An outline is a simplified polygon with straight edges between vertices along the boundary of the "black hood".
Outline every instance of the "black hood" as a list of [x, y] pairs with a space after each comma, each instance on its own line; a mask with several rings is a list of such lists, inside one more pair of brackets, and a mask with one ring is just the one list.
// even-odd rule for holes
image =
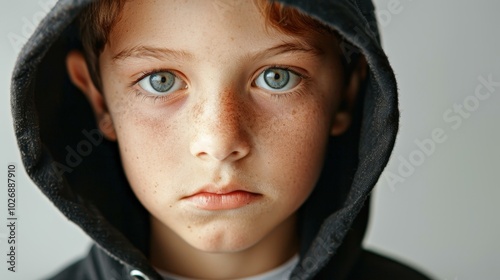
[[[17, 139], [24, 165], [30, 177], [40, 189], [65, 216], [84, 230], [98, 246], [119, 262], [141, 270], [152, 278], [159, 277], [148, 262], [149, 228], [148, 214], [132, 192], [121, 165], [117, 143], [108, 141], [97, 131], [95, 119], [87, 100], [71, 83], [66, 72], [65, 59], [69, 50], [81, 47], [76, 26], [76, 17], [91, 0], [60, 0], [40, 24], [19, 55], [12, 79], [12, 111]], [[318, 275], [333, 275], [339, 280], [346, 276], [358, 257], [368, 217], [367, 199], [387, 163], [393, 147], [398, 129], [398, 110], [397, 87], [393, 72], [381, 47], [371, 0], [288, 0], [280, 2], [296, 7], [332, 27], [342, 36], [341, 47], [347, 61], [360, 54], [364, 56], [368, 64], [368, 74], [358, 98], [353, 124], [344, 135], [331, 138], [326, 161], [321, 177], [313, 193], [300, 210], [299, 216], [301, 242], [300, 261], [292, 275], [292, 279], [309, 279]]]

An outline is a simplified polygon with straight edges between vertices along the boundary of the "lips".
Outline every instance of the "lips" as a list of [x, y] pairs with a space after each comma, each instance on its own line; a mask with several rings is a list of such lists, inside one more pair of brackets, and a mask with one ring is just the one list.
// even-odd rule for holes
[[183, 200], [193, 204], [197, 208], [205, 210], [209, 210], [213, 211], [218, 210], [227, 210], [240, 208], [248, 205], [254, 202], [262, 196], [259, 194], [243, 190], [238, 189], [234, 190], [227, 190], [225, 191], [220, 189], [218, 190], [214, 189], [208, 190], [206, 188], [192, 195], [183, 198]]

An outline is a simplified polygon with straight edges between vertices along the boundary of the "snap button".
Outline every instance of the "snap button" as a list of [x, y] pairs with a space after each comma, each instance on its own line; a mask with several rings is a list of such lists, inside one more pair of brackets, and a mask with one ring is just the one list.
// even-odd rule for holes
[[133, 270], [131, 271], [130, 272], [130, 276], [133, 278], [131, 279], [138, 280], [149, 280], [149, 279], [145, 274], [138, 270]]

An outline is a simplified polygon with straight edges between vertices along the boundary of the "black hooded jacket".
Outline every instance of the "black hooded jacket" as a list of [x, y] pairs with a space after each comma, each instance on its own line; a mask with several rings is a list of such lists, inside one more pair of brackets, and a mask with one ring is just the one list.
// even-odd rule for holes
[[[80, 12], [92, 0], [60, 0], [41, 23], [20, 53], [12, 78], [12, 111], [17, 139], [24, 165], [30, 177], [40, 189], [65, 216], [84, 230], [95, 242], [88, 256], [65, 269], [52, 279], [90, 280], [105, 279], [162, 279], [148, 261], [149, 228], [148, 214], [132, 192], [123, 172], [116, 143], [105, 140], [97, 130], [93, 113], [86, 99], [70, 82], [65, 67], [65, 57], [69, 50], [80, 47], [76, 20]], [[361, 245], [368, 218], [368, 197], [389, 159], [398, 131], [398, 102], [395, 76], [381, 47], [372, 0], [286, 0], [281, 2], [298, 8], [335, 29], [344, 38], [341, 47], [347, 61], [361, 53], [368, 63], [368, 75], [358, 99], [353, 123], [347, 132], [331, 139], [322, 175], [313, 192], [299, 211], [300, 261], [293, 271], [290, 279], [428, 279], [424, 275], [396, 262], [362, 249]]]

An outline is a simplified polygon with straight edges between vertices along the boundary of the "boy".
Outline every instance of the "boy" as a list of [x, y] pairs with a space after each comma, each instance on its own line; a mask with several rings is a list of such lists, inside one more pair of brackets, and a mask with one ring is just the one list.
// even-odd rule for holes
[[[393, 145], [397, 128], [397, 102], [394, 77], [372, 29], [373, 10], [370, 1], [288, 1], [299, 8], [265, 1], [205, 1], [103, 0], [88, 4], [77, 4], [63, 1], [42, 25], [39, 38], [35, 37], [24, 52], [14, 76], [13, 107], [19, 141], [28, 173], [60, 210], [88, 233], [97, 243], [88, 256], [60, 273], [52, 279], [388, 279], [426, 279], [417, 272], [377, 255], [363, 251], [360, 245], [366, 221], [364, 202], [386, 163]], [[64, 62], [69, 80], [84, 94], [88, 103], [76, 96], [75, 89], [55, 80], [53, 73]], [[28, 52], [34, 53], [41, 61], [25, 65]], [[26, 100], [33, 91], [37, 109], [32, 109]], [[88, 108], [89, 103], [100, 134], [95, 131]], [[30, 74], [33, 66], [38, 66], [38, 75], [30, 81]], [[96, 145], [82, 144], [83, 134]], [[45, 46], [58, 39], [45, 56]], [[77, 23], [81, 30], [80, 36], [74, 36]], [[37, 114], [41, 129], [33, 124]], [[76, 147], [76, 154], [70, 154], [68, 147]], [[365, 57], [371, 64], [368, 72]], [[55, 135], [68, 135], [64, 140]]]

